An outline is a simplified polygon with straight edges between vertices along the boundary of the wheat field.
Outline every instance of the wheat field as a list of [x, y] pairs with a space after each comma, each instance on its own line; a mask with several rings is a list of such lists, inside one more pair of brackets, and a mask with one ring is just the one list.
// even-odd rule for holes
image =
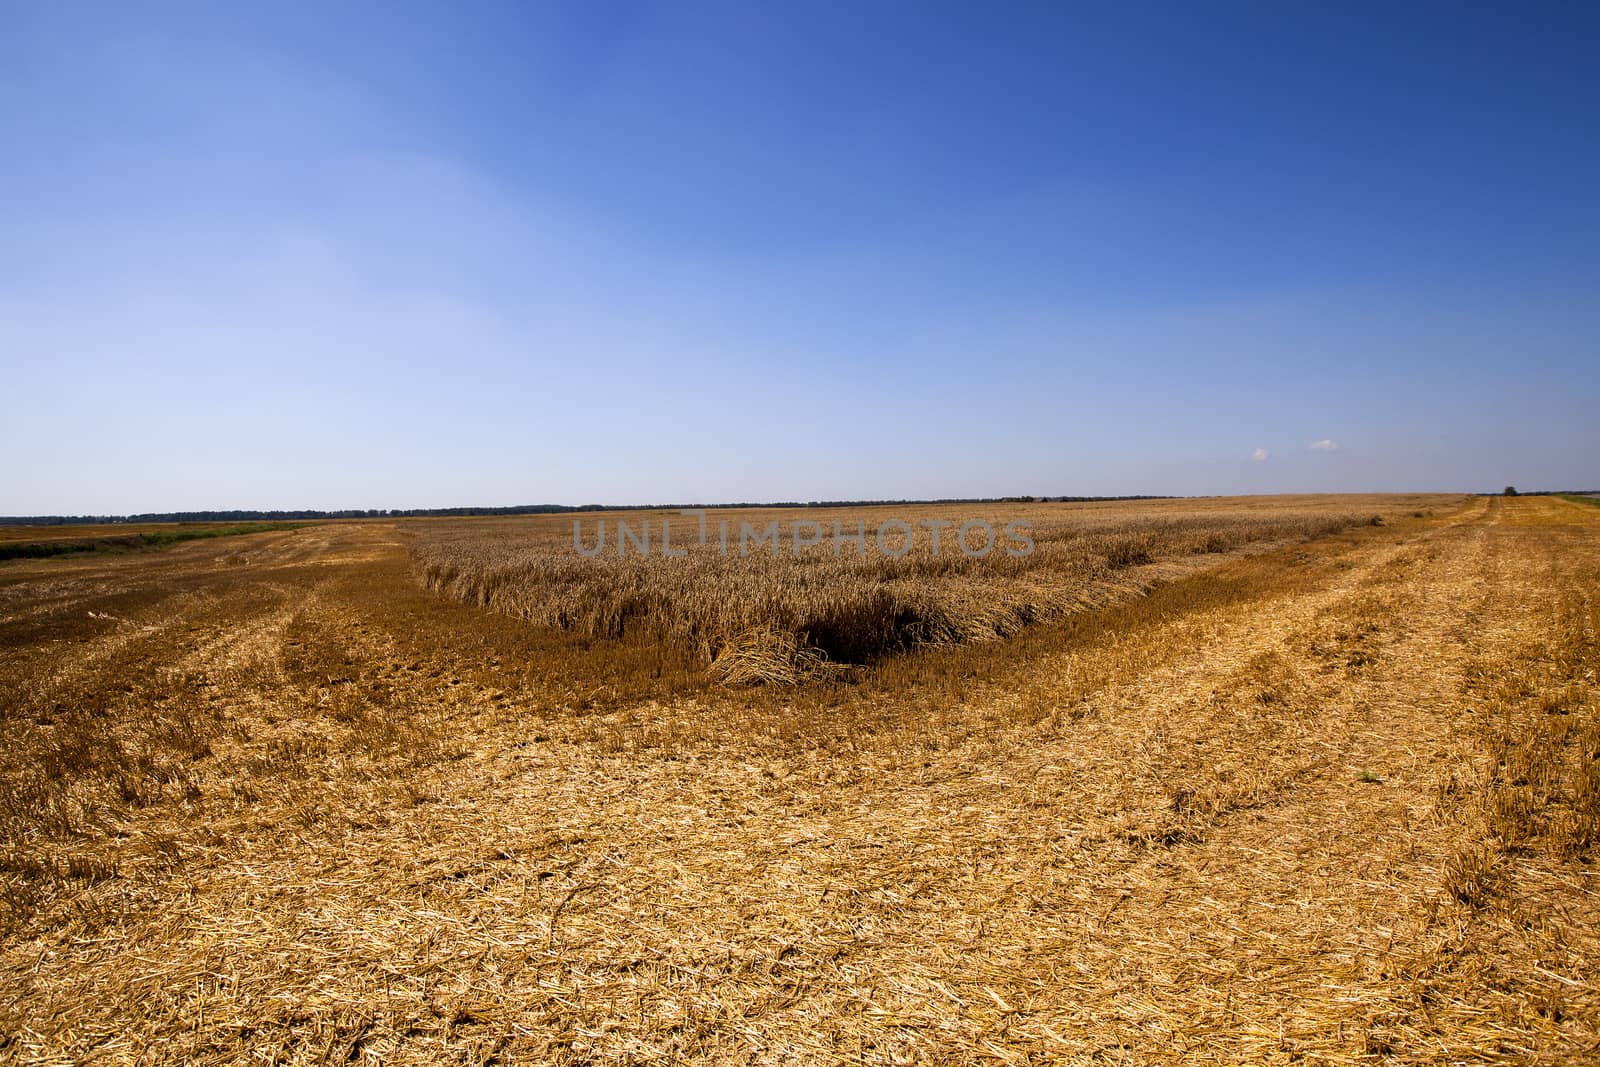
[[[327, 523], [129, 551], [0, 561], [0, 1060], [22, 1063], [1309, 1063], [1580, 1063], [1600, 1060], [1600, 508], [1555, 497], [1293, 497], [711, 513], [786, 530], [799, 518], [879, 525], [899, 517], [1029, 521], [1037, 550], [1025, 557], [833, 552], [611, 556], [573, 553], [571, 516]], [[639, 523], [636, 512], [581, 516], [588, 545], [599, 519]]]
[[[802, 519], [783, 509], [717, 511], [704, 521], [665, 511], [591, 518], [549, 517], [423, 521], [407, 527], [428, 586], [446, 596], [528, 621], [603, 638], [641, 630], [655, 640], [685, 644], [725, 680], [796, 682], [834, 667], [865, 662], [915, 647], [1003, 638], [1026, 626], [1116, 599], [1147, 581], [1193, 569], [1194, 558], [1297, 538], [1309, 538], [1406, 514], [1422, 518], [1435, 498], [1391, 496], [1195, 502], [1181, 501], [804, 509]], [[622, 537], [623, 528], [631, 535], [655, 534], [655, 548]], [[966, 551], [957, 540], [964, 522], [988, 527], [969, 531]], [[753, 535], [770, 529], [769, 540], [759, 544]]]

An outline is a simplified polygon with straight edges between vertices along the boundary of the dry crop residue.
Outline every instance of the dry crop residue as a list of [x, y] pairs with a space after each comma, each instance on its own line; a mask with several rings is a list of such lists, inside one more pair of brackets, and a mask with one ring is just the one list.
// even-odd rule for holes
[[[861, 681], [813, 695], [653, 689], [630, 674], [574, 682], [571, 665], [613, 652], [428, 595], [412, 578], [401, 539], [385, 526], [343, 525], [264, 536], [245, 566], [224, 562], [240, 545], [197, 545], [150, 560], [26, 564], [3, 572], [7, 716], [8, 775], [4, 1055], [21, 1061], [194, 1059], [584, 1062], [1440, 1062], [1580, 1062], [1600, 1035], [1589, 771], [1595, 760], [1600, 511], [1549, 498], [1493, 499], [1241, 557], [1000, 648], [947, 649], [882, 670], [910, 687]], [[117, 752], [77, 751], [72, 729], [89, 722]], [[584, 706], [572, 694], [592, 684], [608, 690]]]

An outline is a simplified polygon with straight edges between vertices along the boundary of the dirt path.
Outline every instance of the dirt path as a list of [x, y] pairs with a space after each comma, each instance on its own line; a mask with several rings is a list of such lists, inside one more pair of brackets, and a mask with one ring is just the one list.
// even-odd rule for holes
[[[1483, 761], [1472, 720], [1472, 679], [1524, 653], [1555, 591], [1595, 564], [1597, 523], [1569, 504], [1479, 501], [1451, 520], [1374, 533], [1295, 568], [1288, 550], [1239, 566], [1286, 570], [1282, 596], [1158, 619], [1114, 643], [1043, 655], [1022, 675], [947, 713], [963, 741], [896, 734], [840, 754], [751, 741], [640, 756], [589, 740], [595, 725], [535, 718], [425, 662], [382, 626], [351, 576], [403, 565], [392, 531], [333, 526], [265, 542], [241, 565], [202, 545], [158, 602], [111, 578], [63, 575], [55, 602], [128, 619], [86, 643], [53, 684], [70, 693], [109, 661], [163, 661], [225, 704], [234, 726], [211, 740], [187, 779], [205, 798], [127, 812], [111, 846], [119, 873], [53, 905], [57, 919], [4, 946], [6, 1054], [23, 1060], [184, 1058], [481, 1062], [492, 1057], [593, 1063], [688, 1059], [716, 1062], [1333, 1062], [1491, 1060], [1516, 1053], [1556, 1060], [1596, 1034], [1594, 1015], [1487, 1024], [1443, 1048], [1428, 1023], [1426, 966], [1474, 921], [1450, 902], [1444, 870], [1468, 831], [1450, 798]], [[1570, 961], [1545, 960], [1550, 996], [1594, 982]], [[46, 651], [5, 661], [10, 677], [42, 677]], [[390, 713], [375, 734], [368, 696], [381, 683]], [[1054, 703], [1056, 714], [1019, 716], [1014, 697]], [[381, 610], [457, 612], [416, 598]], [[14, 627], [47, 625], [33, 607], [5, 618]], [[644, 707], [623, 721], [674, 712]]]

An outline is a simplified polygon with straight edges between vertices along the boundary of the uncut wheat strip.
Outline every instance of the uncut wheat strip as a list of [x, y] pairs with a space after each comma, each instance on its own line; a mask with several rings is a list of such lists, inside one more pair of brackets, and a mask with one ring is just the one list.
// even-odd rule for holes
[[[847, 583], [859, 582], [866, 569], [865, 561], [841, 567], [840, 561], [828, 561], [825, 556], [787, 566], [759, 557], [724, 562], [717, 572], [706, 568], [709, 561], [703, 557], [692, 564], [682, 561], [592, 561], [590, 573], [607, 575], [603, 584], [614, 589], [619, 585], [618, 574], [624, 572], [640, 591], [646, 587], [645, 574], [653, 574], [658, 583], [663, 575], [703, 575], [675, 593], [659, 598], [645, 597], [656, 606], [650, 610], [673, 616], [697, 617], [705, 613], [698, 593], [689, 591], [707, 581], [732, 583], [718, 596], [704, 600], [717, 604], [736, 603], [750, 599], [737, 593], [742, 583], [750, 582], [749, 591], [785, 590], [777, 594], [778, 602], [794, 596], [799, 575], [809, 568], [814, 575], [834, 574], [824, 581]], [[543, 558], [523, 552], [522, 579], [512, 578], [508, 572], [495, 573], [481, 581], [475, 580], [456, 592], [464, 598], [481, 602], [492, 601], [494, 595], [483, 592], [485, 585], [501, 588], [506, 582], [556, 585], [543, 579], [552, 570], [565, 572], [577, 562], [560, 557]], [[1170, 550], [1193, 536], [1190, 531], [1197, 528], [1195, 520], [1175, 523], [1156, 521], [1121, 532], [1090, 536], [1124, 541], [1132, 538], [1156, 550]], [[1275, 539], [1292, 532], [1302, 532], [1303, 524], [1275, 522], [1245, 522], [1234, 516], [1223, 525], [1237, 537]], [[990, 606], [981, 607], [980, 616], [963, 626], [969, 636], [983, 635], [1005, 620], [989, 618]], [[513, 613], [554, 621], [570, 613], [561, 609], [513, 608]], [[1334, 528], [1355, 518], [1351, 516], [1326, 522], [1317, 529]], [[1041, 540], [1048, 550], [1041, 554], [1041, 565], [1049, 556], [1050, 538], [1041, 531]], [[889, 568], [891, 572], [920, 564], [895, 562]], [[969, 560], [954, 561], [961, 573], [971, 569]], [[495, 551], [489, 546], [480, 544], [476, 550], [458, 546], [457, 551]], [[424, 547], [418, 550], [429, 556], [436, 554], [437, 548]], [[526, 589], [516, 595], [526, 605]], [[689, 630], [699, 629], [700, 623], [690, 623]], [[604, 618], [616, 618], [611, 612]], [[878, 566], [889, 566], [880, 560]]]

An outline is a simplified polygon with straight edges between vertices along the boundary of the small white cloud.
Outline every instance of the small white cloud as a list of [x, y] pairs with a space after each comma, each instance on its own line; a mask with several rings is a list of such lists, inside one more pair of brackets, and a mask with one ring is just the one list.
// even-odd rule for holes
[[1315, 451], [1330, 452], [1337, 451], [1340, 447], [1337, 441], [1330, 439], [1322, 439], [1311, 443], [1309, 447]]
[[1258, 447], [1253, 450], [1252, 457], [1254, 461], [1260, 462], [1265, 461], [1269, 458], [1270, 454], [1268, 450], [1264, 448]]

